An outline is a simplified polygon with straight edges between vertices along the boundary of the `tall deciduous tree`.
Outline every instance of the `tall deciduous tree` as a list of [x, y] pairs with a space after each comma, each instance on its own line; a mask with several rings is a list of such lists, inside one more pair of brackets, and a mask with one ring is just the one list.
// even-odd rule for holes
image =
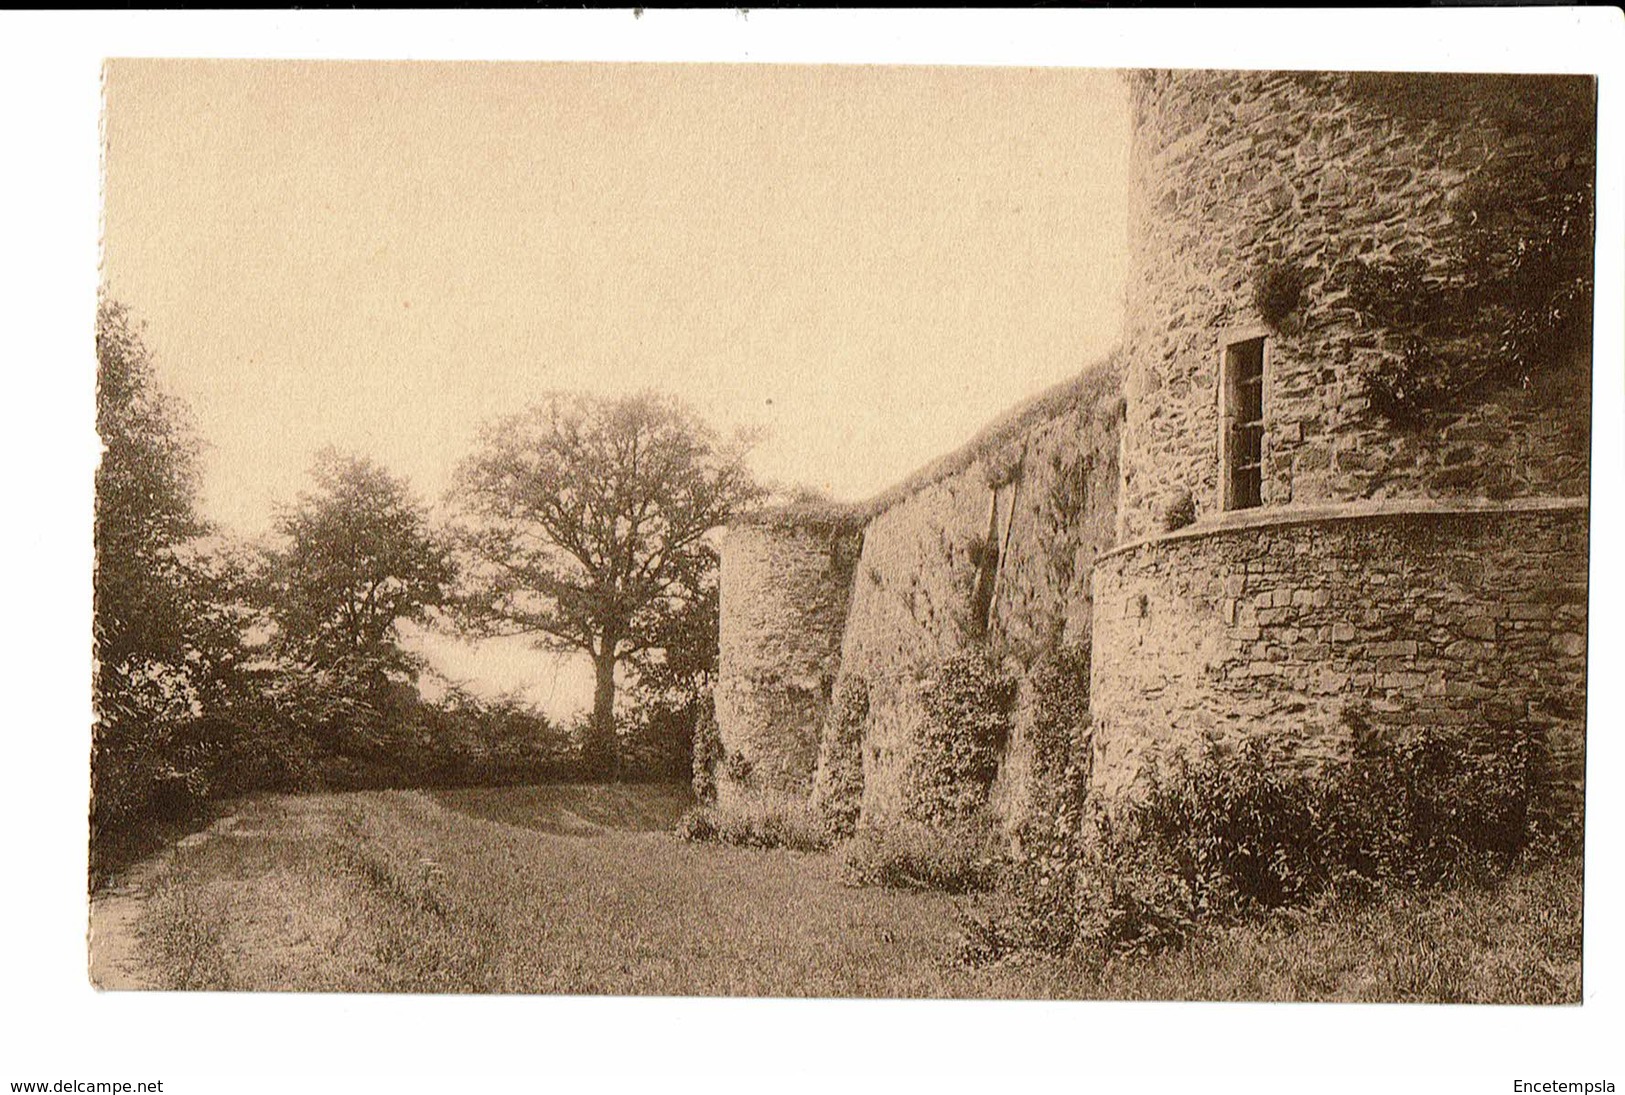
[[524, 413], [495, 422], [485, 433], [476, 454], [462, 465], [457, 486], [461, 535], [471, 579], [461, 604], [466, 621], [481, 634], [529, 634], [545, 649], [587, 653], [596, 668], [588, 763], [602, 772], [616, 767], [614, 706], [617, 666], [670, 640], [672, 624], [705, 588], [704, 572], [713, 558], [704, 536], [760, 497], [744, 462], [751, 440], [743, 434], [724, 441], [684, 405], [668, 397], [647, 393], [617, 399], [555, 393]]
[[222, 747], [220, 724], [233, 705], [243, 653], [239, 635], [248, 612], [239, 599], [242, 569], [197, 513], [199, 441], [183, 405], [163, 392], [137, 326], [123, 306], [106, 300], [97, 312], [97, 428], [105, 449], [96, 475], [94, 609], [96, 724], [92, 765], [93, 815], [97, 840], [147, 814], [186, 811], [208, 793], [212, 769]]
[[182, 406], [156, 384], [150, 356], [126, 308], [110, 301], [100, 306], [97, 328], [97, 429], [105, 449], [96, 474], [95, 544], [97, 550], [95, 632], [97, 658], [106, 669], [143, 657], [172, 658], [181, 652], [188, 613], [176, 548], [206, 531], [195, 509], [200, 443]]
[[431, 528], [425, 508], [412, 495], [406, 483], [372, 461], [328, 449], [319, 454], [311, 472], [316, 486], [278, 514], [275, 527], [285, 542], [270, 557], [271, 605], [283, 648], [312, 670], [367, 664], [381, 672], [411, 675], [416, 664], [399, 643], [398, 624], [402, 621], [426, 622], [430, 610], [442, 604], [454, 573], [449, 553]]
[[709, 694], [715, 678], [719, 644], [719, 560], [715, 551], [707, 546], [701, 548], [693, 574], [694, 584], [684, 591], [682, 600], [663, 622], [652, 647], [628, 659], [635, 673], [637, 686], [644, 702], [681, 707]]

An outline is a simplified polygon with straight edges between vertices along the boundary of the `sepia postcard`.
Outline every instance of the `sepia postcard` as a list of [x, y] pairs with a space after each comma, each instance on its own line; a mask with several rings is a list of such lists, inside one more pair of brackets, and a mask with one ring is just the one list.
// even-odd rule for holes
[[97, 333], [96, 729], [92, 768], [90, 976], [107, 989], [1578, 1003], [1580, 996], [1596, 119], [1595, 79], [1552, 75], [898, 67], [126, 60], [105, 66], [104, 269]]
[[[18, 524], [14, 763], [13, 1038], [0, 1045], [0, 1083], [40, 1092], [433, 1091], [464, 1084], [796, 1088], [839, 1073], [857, 1090], [1108, 1083], [1158, 1090], [1611, 1091], [1610, 739], [1620, 416], [1618, 61], [1599, 60], [1603, 22], [1581, 12], [1227, 13], [677, 12], [338, 13], [18, 19], [7, 53], [16, 131], [77, 152], [61, 164], [12, 141], [19, 341], [16, 376], [15, 513], [81, 511]], [[32, 330], [60, 302], [69, 329], [36, 342]], [[61, 231], [41, 194], [81, 199]]]

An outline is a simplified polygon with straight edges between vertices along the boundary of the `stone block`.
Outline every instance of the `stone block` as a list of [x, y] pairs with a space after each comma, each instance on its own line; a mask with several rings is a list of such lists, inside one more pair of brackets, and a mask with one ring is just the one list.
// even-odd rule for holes
[[1293, 460], [1294, 474], [1301, 475], [1328, 470], [1331, 464], [1331, 455], [1327, 449], [1319, 445], [1306, 445], [1297, 452]]
[[1345, 672], [1338, 672], [1331, 670], [1321, 670], [1316, 674], [1313, 687], [1315, 692], [1322, 694], [1330, 694], [1340, 692], [1348, 686], [1352, 676]]
[[1552, 636], [1551, 643], [1551, 649], [1560, 656], [1573, 657], [1584, 655], [1586, 648], [1586, 639], [1584, 635], [1570, 632], [1561, 632]]

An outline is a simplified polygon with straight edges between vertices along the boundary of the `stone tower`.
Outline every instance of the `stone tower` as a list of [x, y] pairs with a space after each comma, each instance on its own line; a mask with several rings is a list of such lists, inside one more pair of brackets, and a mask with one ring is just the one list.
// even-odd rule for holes
[[[1132, 793], [1141, 775], [1173, 754], [1260, 734], [1299, 767], [1344, 754], [1366, 729], [1449, 728], [1487, 740], [1506, 730], [1549, 746], [1559, 788], [1578, 798], [1583, 772], [1587, 605], [1590, 352], [1588, 330], [1540, 326], [1544, 315], [1589, 316], [1585, 297], [1563, 295], [1589, 278], [1595, 121], [1594, 83], [1577, 78], [1147, 71], [1128, 74], [1133, 100], [1130, 267], [1122, 345], [1112, 359], [1016, 411], [833, 528], [781, 515], [731, 529], [724, 545], [718, 723], [734, 778], [721, 792], [807, 797], [833, 680], [861, 679], [869, 699], [862, 736], [864, 817], [893, 815], [923, 714], [917, 684], [935, 661], [980, 643], [1024, 674], [1045, 648], [1091, 641], [1092, 793], [1105, 803]], [[1000, 780], [1021, 769], [1019, 730], [1007, 746]]]
[[[1142, 72], [1133, 75], [1132, 254], [1124, 339], [1126, 377], [1117, 548], [1096, 564], [1093, 679], [1097, 786], [1110, 797], [1166, 751], [1262, 730], [1305, 761], [1346, 749], [1352, 722], [1545, 729], [1571, 783], [1578, 780], [1583, 736], [1586, 601], [1589, 348], [1575, 344], [1524, 384], [1481, 382], [1457, 399], [1403, 418], [1382, 404], [1383, 383], [1414, 359], [1415, 334], [1374, 320], [1355, 282], [1361, 269], [1409, 269], [1417, 302], [1445, 293], [1471, 242], [1464, 204], [1493, 171], [1513, 171], [1518, 183], [1556, 194], [1589, 164], [1507, 124], [1505, 105], [1551, 93], [1552, 78], [1399, 78], [1349, 74]], [[1449, 331], [1457, 345], [1494, 342], [1496, 315], [1484, 310], [1479, 331]]]
[[739, 797], [805, 799], [811, 789], [821, 730], [835, 680], [858, 546], [855, 532], [840, 521], [780, 512], [729, 527], [721, 554], [719, 671], [715, 696], [717, 720], [726, 756], [717, 775], [719, 797], [724, 803]]

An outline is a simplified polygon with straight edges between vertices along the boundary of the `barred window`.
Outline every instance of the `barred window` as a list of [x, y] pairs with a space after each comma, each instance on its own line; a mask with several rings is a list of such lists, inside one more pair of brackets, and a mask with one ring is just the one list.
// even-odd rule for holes
[[1223, 351], [1221, 395], [1221, 473], [1222, 509], [1229, 510], [1257, 507], [1261, 504], [1262, 467], [1264, 450], [1264, 382], [1265, 338], [1257, 337], [1228, 343]]

